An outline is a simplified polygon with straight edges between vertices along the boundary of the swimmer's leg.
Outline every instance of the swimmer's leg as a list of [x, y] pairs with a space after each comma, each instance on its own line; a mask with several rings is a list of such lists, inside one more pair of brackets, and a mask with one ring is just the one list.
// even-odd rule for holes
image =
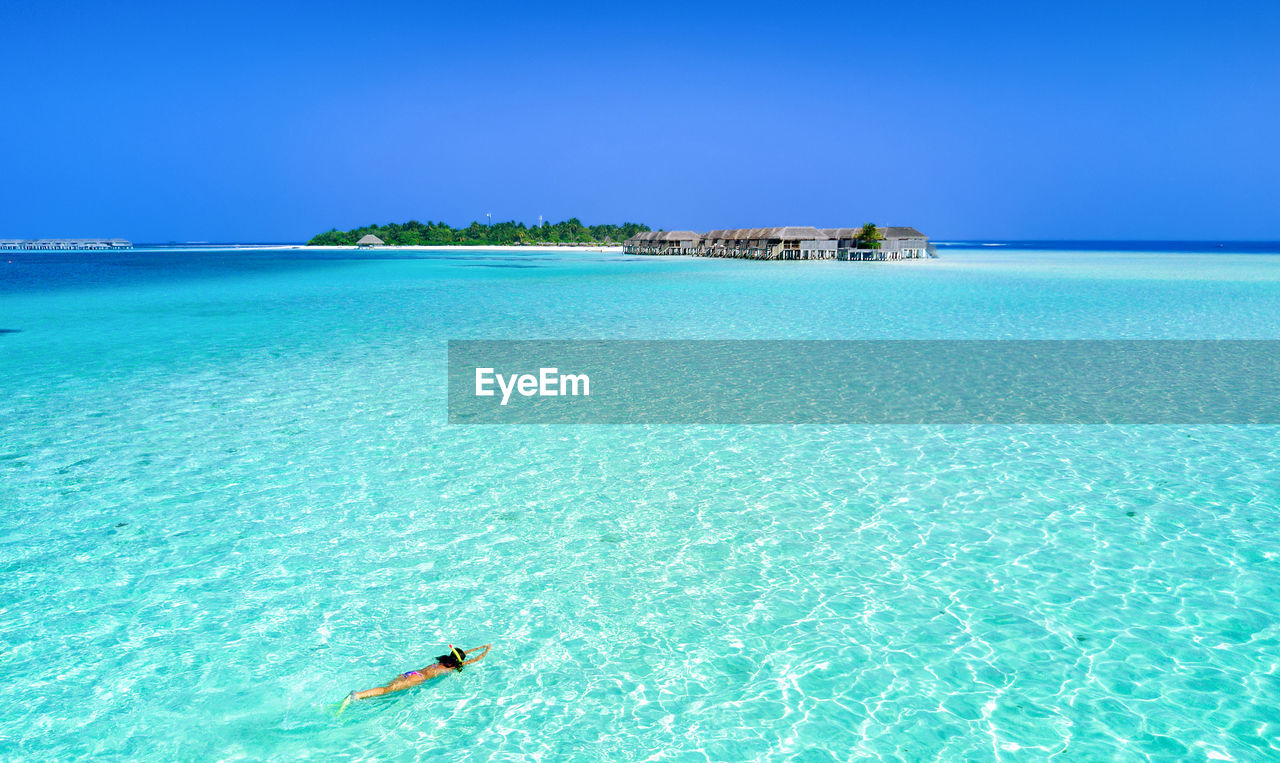
[[371, 697], [381, 696], [396, 690], [391, 685], [378, 687], [351, 693], [350, 697], [356, 700], [359, 700]]

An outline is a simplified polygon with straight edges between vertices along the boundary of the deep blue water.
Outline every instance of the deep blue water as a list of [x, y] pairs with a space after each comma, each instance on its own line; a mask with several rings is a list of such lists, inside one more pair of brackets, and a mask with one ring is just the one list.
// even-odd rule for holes
[[938, 249], [968, 249], [988, 247], [1001, 247], [1021, 251], [1116, 252], [1185, 253], [1237, 253], [1280, 254], [1280, 242], [1266, 241], [1214, 241], [1208, 240], [1186, 241], [1145, 241], [1123, 240], [1110, 241], [1092, 240], [1008, 240], [974, 241], [949, 240], [936, 243]]

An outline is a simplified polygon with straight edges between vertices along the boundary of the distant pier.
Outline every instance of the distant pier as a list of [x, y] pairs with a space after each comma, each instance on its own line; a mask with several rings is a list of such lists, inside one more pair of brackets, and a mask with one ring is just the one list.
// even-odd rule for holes
[[133, 247], [132, 243], [123, 239], [31, 239], [27, 240], [11, 239], [0, 239], [0, 250], [110, 250], [129, 249]]
[[938, 256], [926, 236], [913, 227], [875, 227], [875, 237], [869, 237], [870, 228], [833, 228], [793, 227], [715, 230], [702, 234], [691, 231], [658, 231], [642, 232], [624, 242], [624, 251], [629, 254], [648, 255], [675, 255], [770, 260], [816, 260], [885, 261], [932, 258]]

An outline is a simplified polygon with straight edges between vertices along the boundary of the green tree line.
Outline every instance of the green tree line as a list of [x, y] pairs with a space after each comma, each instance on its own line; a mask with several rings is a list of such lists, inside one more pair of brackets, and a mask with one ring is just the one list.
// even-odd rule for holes
[[490, 225], [473, 222], [465, 228], [455, 228], [443, 222], [414, 222], [364, 226], [345, 231], [334, 229], [314, 236], [307, 243], [312, 246], [353, 246], [365, 235], [372, 234], [391, 246], [438, 245], [503, 245], [548, 243], [616, 243], [624, 241], [637, 233], [651, 230], [647, 225], [636, 223], [585, 225], [576, 217], [562, 222], [530, 226], [513, 221], [495, 223]]

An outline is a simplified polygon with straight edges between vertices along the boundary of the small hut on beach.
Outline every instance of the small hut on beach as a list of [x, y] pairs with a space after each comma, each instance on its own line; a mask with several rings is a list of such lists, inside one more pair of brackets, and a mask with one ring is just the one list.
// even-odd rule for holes
[[384, 245], [384, 241], [372, 234], [367, 234], [357, 241], [357, 248], [367, 248]]

